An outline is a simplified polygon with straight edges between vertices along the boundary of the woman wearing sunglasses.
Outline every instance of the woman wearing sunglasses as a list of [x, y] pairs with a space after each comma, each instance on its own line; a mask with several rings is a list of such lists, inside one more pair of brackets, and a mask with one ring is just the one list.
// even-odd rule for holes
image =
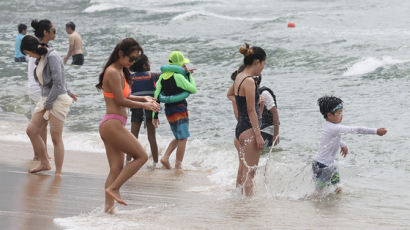
[[[146, 110], [159, 112], [159, 105], [152, 97], [146, 96], [134, 96], [130, 94], [130, 85], [132, 81], [129, 70], [130, 66], [136, 61], [143, 52], [143, 50], [137, 42], [131, 38], [125, 38], [116, 45], [99, 77], [99, 83], [96, 85], [97, 89], [102, 89], [106, 105], [106, 114], [100, 123], [99, 128], [100, 135], [105, 145], [107, 158], [110, 166], [110, 171], [105, 184], [105, 213], [113, 213], [114, 200], [123, 205], [128, 205], [122, 199], [119, 191], [122, 185], [144, 165], [148, 158], [146, 151], [134, 135], [125, 128], [127, 117], [127, 112], [126, 108], [142, 108]], [[124, 153], [131, 156], [134, 159], [124, 167]]]

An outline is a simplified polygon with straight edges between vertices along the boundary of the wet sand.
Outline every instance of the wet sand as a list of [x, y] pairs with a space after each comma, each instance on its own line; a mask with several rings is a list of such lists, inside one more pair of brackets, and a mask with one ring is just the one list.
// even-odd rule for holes
[[94, 153], [74, 151], [66, 151], [62, 177], [55, 177], [53, 170], [37, 174], [28, 174], [27, 170], [33, 165], [31, 147], [28, 143], [8, 142], [0, 141], [0, 175], [2, 183], [0, 190], [0, 223], [1, 229], [112, 229], [259, 229], [407, 229], [410, 225], [410, 218], [407, 211], [398, 206], [398, 199], [403, 203], [409, 202], [406, 198], [386, 196], [386, 200], [378, 200], [377, 190], [365, 192], [349, 191], [349, 186], [339, 195], [331, 196], [325, 200], [293, 199], [273, 197], [267, 194], [261, 179], [256, 185], [257, 195], [252, 198], [244, 198], [237, 194], [231, 186], [218, 186], [208, 181], [209, 172], [203, 171], [152, 169], [145, 167], [125, 184], [121, 190], [122, 198], [128, 202], [128, 207], [116, 205], [116, 214], [110, 215], [103, 213], [104, 195], [104, 183], [108, 168], [104, 153]]
[[[53, 219], [75, 216], [95, 211], [106, 218], [111, 218], [102, 212], [104, 201], [104, 186], [105, 178], [108, 172], [108, 167], [104, 153], [66, 151], [62, 177], [54, 176], [54, 163], [51, 161], [52, 170], [34, 174], [27, 173], [28, 169], [36, 165], [38, 161], [31, 161], [32, 151], [30, 144], [17, 142], [0, 141], [0, 175], [2, 183], [0, 190], [0, 229], [64, 229], [55, 223]], [[160, 203], [162, 207], [171, 206], [196, 200], [203, 200], [204, 197], [187, 189], [188, 187], [209, 184], [204, 174], [200, 173], [175, 170], [155, 169], [155, 170], [145, 167], [126, 183], [121, 190], [122, 196], [128, 203], [128, 207], [118, 207], [123, 211], [143, 208]], [[89, 229], [85, 225], [83, 229]]]

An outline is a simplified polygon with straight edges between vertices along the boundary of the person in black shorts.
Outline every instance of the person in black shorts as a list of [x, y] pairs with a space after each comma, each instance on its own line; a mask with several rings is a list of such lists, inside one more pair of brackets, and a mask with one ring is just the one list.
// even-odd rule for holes
[[[138, 60], [130, 67], [130, 71], [135, 72], [131, 75], [132, 81], [131, 94], [137, 96], [154, 96], [155, 89], [155, 85], [161, 73], [150, 72], [150, 63], [146, 55], [142, 54]], [[156, 140], [155, 132], [155, 128], [152, 122], [152, 111], [140, 108], [136, 109], [131, 109], [131, 131], [137, 139], [138, 138], [141, 125], [144, 120], [146, 129], [147, 127], [147, 133], [151, 151], [154, 163], [153, 167], [154, 169], [158, 161], [158, 148]], [[131, 157], [127, 157], [127, 161], [131, 160]]]

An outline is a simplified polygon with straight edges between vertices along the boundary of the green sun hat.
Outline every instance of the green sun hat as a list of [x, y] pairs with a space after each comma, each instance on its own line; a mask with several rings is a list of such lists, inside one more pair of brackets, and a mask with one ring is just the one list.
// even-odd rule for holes
[[190, 60], [184, 57], [184, 55], [179, 51], [173, 51], [169, 56], [169, 63], [170, 65], [174, 65], [183, 66], [185, 64], [190, 63]]

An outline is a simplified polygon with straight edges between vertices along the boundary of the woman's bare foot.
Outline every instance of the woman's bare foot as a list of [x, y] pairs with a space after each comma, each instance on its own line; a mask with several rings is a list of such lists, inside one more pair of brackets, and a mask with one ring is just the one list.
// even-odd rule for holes
[[160, 161], [166, 169], [171, 169], [171, 166], [169, 162], [169, 159], [160, 158], [162, 159]]
[[123, 200], [121, 198], [120, 194], [118, 190], [116, 191], [109, 188], [108, 187], [105, 191], [107, 195], [112, 197], [114, 200], [123, 205], [127, 206], [128, 204]]
[[178, 161], [176, 161], [175, 164], [175, 169], [182, 169], [182, 162]]
[[104, 212], [108, 214], [114, 214], [114, 202], [112, 199], [112, 202], [107, 203], [106, 201], [105, 206]]
[[51, 166], [49, 165], [45, 165], [41, 164], [37, 167], [29, 170], [29, 173], [36, 173], [38, 172], [51, 170]]
[[[33, 157], [33, 161], [40, 161], [40, 157], [36, 155]], [[47, 159], [50, 161], [53, 159], [51, 157], [47, 155]]]

